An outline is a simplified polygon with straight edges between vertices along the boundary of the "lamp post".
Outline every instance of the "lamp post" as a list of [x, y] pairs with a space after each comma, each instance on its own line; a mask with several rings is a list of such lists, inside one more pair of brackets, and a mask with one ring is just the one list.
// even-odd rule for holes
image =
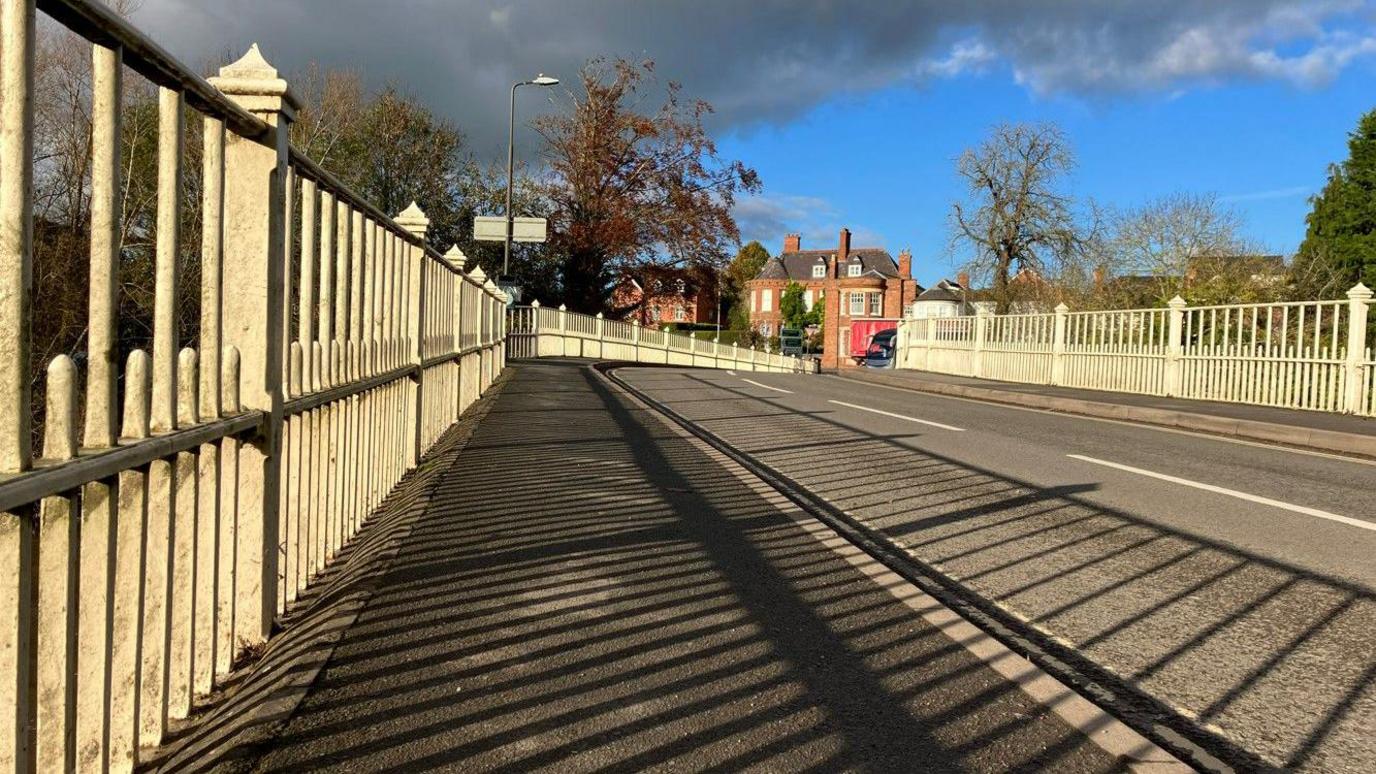
[[509, 275], [509, 263], [513, 233], [513, 219], [512, 206], [514, 171], [514, 136], [516, 91], [520, 86], [533, 85], [548, 87], [559, 83], [558, 79], [540, 73], [533, 79], [516, 83], [511, 87], [507, 187], [506, 191], [504, 257], [501, 279], [507, 279]]

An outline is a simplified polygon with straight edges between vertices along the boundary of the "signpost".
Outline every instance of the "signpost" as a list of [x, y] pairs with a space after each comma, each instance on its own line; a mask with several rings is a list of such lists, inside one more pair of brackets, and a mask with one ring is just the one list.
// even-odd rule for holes
[[[513, 242], [528, 243], [544, 243], [547, 238], [547, 219], [534, 217], [517, 217], [511, 219], [511, 238]], [[507, 218], [500, 216], [477, 216], [474, 220], [473, 238], [478, 241], [505, 242], [507, 237]], [[512, 304], [521, 302], [523, 294], [522, 287], [504, 274], [498, 278], [496, 283], [508, 296]]]
[[[532, 217], [514, 217], [512, 221], [512, 241], [523, 243], [544, 243], [547, 237], [547, 219]], [[479, 216], [474, 218], [474, 239], [478, 241], [490, 241], [503, 242], [506, 237], [506, 218], [499, 216]]]

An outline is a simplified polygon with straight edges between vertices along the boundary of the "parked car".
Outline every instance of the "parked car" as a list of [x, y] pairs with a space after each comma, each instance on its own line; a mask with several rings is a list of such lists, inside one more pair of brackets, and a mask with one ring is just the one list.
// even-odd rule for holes
[[897, 329], [885, 329], [874, 334], [866, 350], [864, 362], [864, 367], [875, 368], [894, 368]]

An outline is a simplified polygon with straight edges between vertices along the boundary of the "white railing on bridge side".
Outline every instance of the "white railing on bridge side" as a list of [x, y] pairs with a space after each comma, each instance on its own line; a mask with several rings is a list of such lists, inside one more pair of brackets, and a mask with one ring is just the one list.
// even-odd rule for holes
[[715, 340], [703, 340], [687, 335], [642, 327], [636, 322], [622, 322], [568, 311], [563, 307], [555, 309], [540, 306], [537, 300], [529, 306], [513, 307], [508, 312], [508, 354], [512, 358], [557, 357], [579, 357], [645, 363], [774, 372], [816, 372], [816, 361], [767, 351], [722, 344]]
[[1050, 314], [998, 315], [983, 313], [973, 316], [903, 320], [899, 327], [899, 365], [903, 368], [991, 379], [1376, 416], [1376, 365], [1368, 322], [1372, 292], [1359, 283], [1341, 300], [1190, 307], [1178, 296], [1166, 308], [1110, 311], [1072, 312], [1063, 304]]
[[[366, 515], [504, 368], [505, 296], [476, 268], [465, 274], [461, 252], [442, 256], [424, 245], [427, 221], [418, 207], [389, 218], [289, 146], [287, 130], [297, 101], [255, 48], [208, 83], [95, 0], [0, 0], [3, 76], [0, 100], [0, 569], [0, 771], [132, 771], [143, 751], [162, 742], [170, 718], [187, 717], [195, 697], [212, 692], [243, 654], [267, 640], [275, 619], [358, 531]], [[30, 329], [33, 309], [33, 64], [36, 7], [92, 43], [89, 329], [84, 379], [66, 354], [48, 363], [42, 449], [31, 449]], [[119, 352], [121, 197], [120, 121], [125, 67], [159, 87], [155, 311], [151, 352]], [[179, 234], [185, 105], [204, 121], [198, 348], [180, 348], [174, 307], [178, 288]]]

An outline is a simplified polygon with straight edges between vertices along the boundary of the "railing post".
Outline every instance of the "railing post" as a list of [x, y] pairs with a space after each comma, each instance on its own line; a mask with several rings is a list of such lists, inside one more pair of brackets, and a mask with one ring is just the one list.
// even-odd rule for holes
[[486, 346], [482, 353], [481, 361], [483, 365], [483, 379], [484, 389], [488, 388], [495, 381], [497, 374], [496, 343], [499, 339], [500, 333], [500, 321], [496, 318], [498, 289], [490, 278], [484, 282], [485, 297], [484, 304], [488, 335], [485, 342]]
[[634, 358], [632, 362], [640, 362], [640, 347], [641, 331], [640, 324], [638, 319], [633, 319], [631, 323], [632, 327], [632, 337]]
[[1066, 339], [1069, 307], [1063, 301], [1054, 308], [1055, 315], [1053, 333], [1052, 362], [1050, 374], [1050, 385], [1062, 385], [1064, 382]]
[[601, 359], [605, 355], [604, 351], [605, 347], [604, 334], [604, 313], [599, 311], [595, 317], [595, 325], [597, 345], [597, 357]]
[[1346, 397], [1343, 409], [1346, 413], [1354, 413], [1361, 410], [1365, 393], [1365, 382], [1364, 375], [1369, 304], [1374, 293], [1360, 282], [1346, 293], [1349, 300], [1349, 323], [1347, 347], [1346, 376]]
[[569, 341], [567, 333], [567, 308], [565, 304], [561, 303], [558, 309], [559, 332], [561, 344], [559, 353], [563, 356], [569, 356]]
[[238, 394], [241, 410], [264, 412], [261, 435], [237, 446], [237, 533], [235, 597], [235, 642], [252, 646], [267, 639], [276, 613], [282, 417], [284, 253], [287, 236], [283, 219], [290, 125], [300, 104], [254, 44], [240, 60], [221, 68], [211, 83], [240, 105], [276, 129], [266, 140], [227, 133], [224, 156], [223, 265], [233, 281], [225, 283], [221, 305], [223, 346], [237, 351], [239, 362]]
[[1181, 296], [1177, 295], [1168, 302], [1168, 334], [1166, 356], [1163, 379], [1164, 392], [1166, 396], [1175, 396], [1180, 394], [1183, 365], [1183, 331], [1184, 314], [1187, 303]]
[[533, 299], [530, 305], [532, 341], [531, 346], [532, 356], [537, 358], [541, 356], [540, 343], [540, 310], [541, 306], [538, 299]]
[[407, 467], [414, 467], [420, 458], [423, 441], [421, 417], [423, 389], [422, 347], [425, 291], [423, 284], [427, 273], [422, 269], [425, 260], [424, 241], [430, 220], [414, 201], [394, 218], [395, 222], [416, 238], [420, 246], [405, 244], [402, 253], [411, 257], [403, 264], [409, 297], [403, 301], [406, 308], [407, 363], [416, 367], [409, 388], [408, 431], [409, 435]]
[[971, 364], [972, 376], [983, 377], [983, 349], [988, 330], [988, 322], [990, 314], [987, 308], [981, 307], [976, 310], [975, 328]]

